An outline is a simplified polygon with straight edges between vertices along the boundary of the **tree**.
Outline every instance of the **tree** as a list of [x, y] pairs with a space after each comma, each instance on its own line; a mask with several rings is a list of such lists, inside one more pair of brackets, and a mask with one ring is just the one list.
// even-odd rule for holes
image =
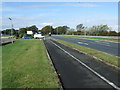
[[98, 29], [99, 35], [103, 36], [107, 36], [109, 28], [108, 25], [98, 25]]
[[89, 35], [100, 36], [107, 36], [108, 34], [108, 30], [109, 30], [111, 29], [107, 26], [109, 25], [99, 25], [95, 26], [95, 25], [91, 27], [87, 30], [87, 34]]
[[3, 30], [2, 33], [2, 34], [7, 35], [11, 35], [11, 29], [5, 29], [7, 30]]
[[63, 26], [62, 33], [62, 34], [66, 34], [68, 29], [71, 29], [67, 26]]
[[16, 39], [20, 38], [19, 37], [19, 30], [15, 30], [15, 34], [14, 34]]
[[43, 27], [40, 31], [43, 33], [41, 34], [45, 34], [43, 35], [48, 34], [51, 32], [53, 35], [53, 27], [48, 25], [48, 26]]
[[111, 36], [117, 36], [119, 34], [115, 31], [109, 31], [108, 35]]
[[66, 34], [68, 29], [71, 29], [67, 26], [60, 26], [55, 28], [56, 34]]
[[118, 36], [120, 36], [120, 32], [118, 32]]
[[27, 27], [26, 26], [27, 31], [32, 31], [34, 33], [32, 34], [38, 33], [38, 29], [34, 24], [33, 26]]
[[32, 36], [33, 38], [33, 35], [28, 35], [27, 32], [28, 31], [32, 31], [34, 33], [32, 34], [38, 33], [38, 28], [34, 25], [29, 27], [24, 28], [20, 28], [18, 32], [18, 33], [20, 37], [24, 36]]
[[19, 33], [21, 37], [24, 36], [28, 35], [27, 34], [27, 28], [20, 28], [18, 33]]
[[69, 29], [71, 28], [67, 29], [67, 34], [70, 35], [74, 35], [75, 30], [73, 28]]
[[76, 26], [76, 30], [79, 32], [81, 32], [82, 28], [83, 30], [84, 28], [83, 24], [80, 24]]
[[16, 30], [14, 29], [10, 30], [12, 29], [5, 29], [7, 30], [3, 30], [2, 33], [2, 34], [9, 35], [15, 35], [16, 34]]

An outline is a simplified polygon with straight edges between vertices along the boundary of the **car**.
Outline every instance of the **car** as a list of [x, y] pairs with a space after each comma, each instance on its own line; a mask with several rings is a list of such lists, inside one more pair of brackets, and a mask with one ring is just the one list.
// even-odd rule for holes
[[27, 36], [23, 36], [22, 39], [32, 39], [32, 37]]
[[42, 39], [46, 36], [43, 36], [40, 34], [34, 34], [34, 38], [37, 39]]

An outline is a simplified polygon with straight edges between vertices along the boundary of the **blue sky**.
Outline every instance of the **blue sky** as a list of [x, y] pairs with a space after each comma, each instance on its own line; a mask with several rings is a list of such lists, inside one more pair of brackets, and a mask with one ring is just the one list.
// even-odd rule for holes
[[40, 29], [47, 25], [51, 25], [54, 27], [60, 26], [62, 25], [66, 25], [70, 27], [75, 29], [77, 25], [83, 23], [85, 27], [86, 26], [90, 27], [90, 26], [102, 24], [106, 24], [113, 28], [113, 30], [117, 30], [118, 22], [118, 3], [116, 2], [3, 2], [2, 5], [2, 28], [4, 29], [11, 28], [10, 20], [7, 18], [11, 17], [13, 21], [14, 27], [16, 29], [33, 25], [35, 25]]

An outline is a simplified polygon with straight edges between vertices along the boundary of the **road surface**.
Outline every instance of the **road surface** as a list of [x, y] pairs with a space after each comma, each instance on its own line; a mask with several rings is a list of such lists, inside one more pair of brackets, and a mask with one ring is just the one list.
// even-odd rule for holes
[[120, 46], [120, 43], [116, 43], [107, 41], [93, 40], [84, 39], [76, 38], [67, 37], [57, 36], [52, 36], [53, 38], [62, 40], [70, 42], [76, 44], [90, 48], [98, 50], [103, 52], [117, 56], [120, 56], [120, 51], [119, 53], [120, 49], [120, 48], [117, 47]]
[[118, 71], [113, 68], [109, 66], [88, 56], [84, 55], [81, 53], [56, 42], [48, 39], [44, 41], [49, 54], [56, 69], [56, 70], [60, 77], [62, 84], [64, 88], [101, 88], [109, 90], [119, 89], [118, 79], [119, 79], [118, 77], [120, 74]]
[[1, 38], [0, 42], [0, 46], [2, 44], [8, 43], [13, 41], [11, 40], [15, 41], [15, 39], [7, 38], [8, 37], [4, 38]]

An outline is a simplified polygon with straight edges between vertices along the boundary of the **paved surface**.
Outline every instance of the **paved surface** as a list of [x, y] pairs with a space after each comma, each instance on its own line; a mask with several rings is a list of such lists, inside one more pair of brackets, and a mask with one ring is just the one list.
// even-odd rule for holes
[[120, 46], [120, 43], [117, 43], [105, 41], [94, 40], [82, 39], [74, 38], [66, 37], [56, 36], [52, 36], [53, 38], [62, 40], [70, 42], [76, 44], [87, 47], [98, 50], [103, 52], [117, 56], [120, 56], [120, 51], [119, 53], [120, 49], [120, 48], [117, 47]]
[[1, 42], [11, 41], [11, 38], [1, 38]]
[[118, 39], [119, 38], [120, 40], [120, 36], [90, 36], [86, 35], [88, 36], [82, 35], [62, 35], [65, 36], [74, 36], [87, 37], [94, 37], [103, 38], [107, 38]]
[[[1, 38], [0, 41], [0, 45], [3, 44], [5, 44], [10, 42], [13, 40], [11, 38]], [[16, 40], [14, 39], [13, 39], [14, 42]]]
[[[59, 73], [61, 80], [62, 83], [64, 88], [102, 88], [110, 90], [114, 90], [115, 87], [110, 85], [110, 83], [107, 83], [104, 79], [104, 78], [111, 82], [114, 83], [111, 85], [119, 86], [118, 83], [118, 76], [120, 75], [117, 70], [113, 69], [112, 67], [108, 66], [103, 63], [85, 55], [84, 55], [81, 53], [58, 43], [50, 40], [45, 40], [45, 44], [49, 54], [58, 73]], [[89, 66], [92, 69], [92, 70], [96, 72], [100, 75], [104, 77], [102, 79], [97, 75], [95, 73], [88, 69]], [[88, 67], [86, 67], [79, 62], [83, 62], [86, 66], [87, 64]], [[68, 51], [69, 53], [69, 54], [67, 53]], [[76, 59], [77, 57], [77, 61]]]

